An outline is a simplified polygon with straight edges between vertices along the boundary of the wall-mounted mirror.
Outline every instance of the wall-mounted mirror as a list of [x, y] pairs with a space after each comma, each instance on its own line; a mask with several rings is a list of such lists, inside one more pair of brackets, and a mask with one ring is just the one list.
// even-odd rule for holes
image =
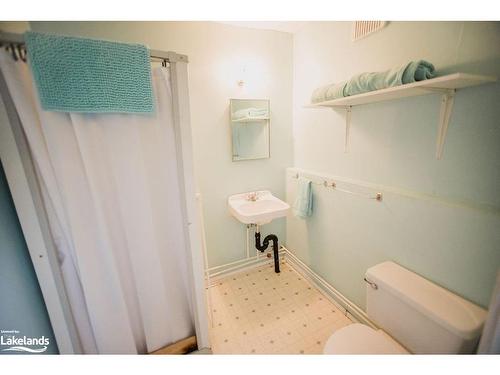
[[261, 159], [270, 157], [270, 105], [269, 100], [257, 99], [230, 99], [230, 119], [232, 139], [232, 160], [235, 161]]

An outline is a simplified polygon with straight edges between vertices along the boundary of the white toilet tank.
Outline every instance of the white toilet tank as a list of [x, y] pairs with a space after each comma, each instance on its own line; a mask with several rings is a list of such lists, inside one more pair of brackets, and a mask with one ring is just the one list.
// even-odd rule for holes
[[474, 353], [477, 345], [487, 313], [485, 310], [393, 262], [384, 262], [368, 269], [366, 273], [367, 284], [367, 314], [378, 326], [388, 333], [411, 352], [416, 354], [433, 353], [437, 354]]

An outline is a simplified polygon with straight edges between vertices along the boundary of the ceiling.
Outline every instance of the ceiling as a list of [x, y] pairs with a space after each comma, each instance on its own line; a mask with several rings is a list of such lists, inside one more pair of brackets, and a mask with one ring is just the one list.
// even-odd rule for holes
[[257, 29], [261, 29], [278, 31], [290, 33], [294, 33], [300, 30], [307, 22], [305, 21], [217, 21], [220, 23], [226, 24], [234, 26], [250, 28]]

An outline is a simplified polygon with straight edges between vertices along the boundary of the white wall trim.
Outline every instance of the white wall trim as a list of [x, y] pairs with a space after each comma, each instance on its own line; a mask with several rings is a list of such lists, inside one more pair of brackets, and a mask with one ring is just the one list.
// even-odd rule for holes
[[285, 251], [285, 257], [286, 261], [291, 267], [305, 278], [329, 299], [333, 303], [342, 310], [351, 320], [365, 324], [373, 328], [378, 329], [378, 327], [370, 320], [365, 312], [342, 294], [293, 254], [289, 250], [284, 247], [282, 247]]
[[[212, 282], [210, 286], [214, 284], [213, 282], [233, 274], [248, 270], [265, 265], [274, 265], [274, 259], [266, 256], [253, 256], [255, 257], [245, 258], [235, 262], [215, 267], [208, 270], [210, 275], [210, 279]], [[280, 262], [285, 259], [286, 250], [282, 247], [279, 252]]]
[[406, 189], [394, 186], [382, 185], [329, 174], [315, 171], [292, 167], [286, 168], [286, 175], [287, 181], [292, 176], [298, 174], [303, 177], [313, 180], [327, 181], [329, 183], [334, 182], [340, 182], [345, 184], [367, 188], [376, 192], [380, 192], [402, 196], [411, 199], [427, 201], [438, 204], [465, 209], [478, 211], [482, 213], [488, 213], [494, 215], [500, 215], [500, 207], [490, 204], [480, 203], [469, 200], [463, 200], [430, 194], [428, 193]]

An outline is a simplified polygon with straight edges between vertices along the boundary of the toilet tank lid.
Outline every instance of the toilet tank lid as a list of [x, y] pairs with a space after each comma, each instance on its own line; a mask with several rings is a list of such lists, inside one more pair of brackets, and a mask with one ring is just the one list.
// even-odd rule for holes
[[480, 335], [487, 313], [484, 309], [408, 270], [391, 261], [387, 261], [369, 268], [366, 273], [366, 277], [380, 288], [392, 293], [432, 320], [464, 339], [473, 339]]

